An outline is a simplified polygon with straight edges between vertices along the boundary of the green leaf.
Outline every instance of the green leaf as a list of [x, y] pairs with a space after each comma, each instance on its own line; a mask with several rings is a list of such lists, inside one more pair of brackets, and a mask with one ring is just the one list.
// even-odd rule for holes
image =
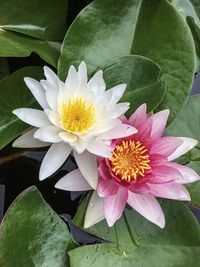
[[161, 73], [159, 67], [152, 61], [146, 58], [141, 56], [131, 55], [118, 58], [107, 64], [101, 67], [103, 71], [106, 84], [108, 89], [116, 85], [122, 83], [126, 83], [127, 87], [124, 95], [120, 101], [125, 102], [130, 102], [130, 108], [127, 113], [130, 114], [137, 109], [137, 107], [146, 102], [149, 112], [153, 110], [160, 104], [164, 97], [165, 93], [165, 87], [164, 82], [160, 80]]
[[36, 187], [30, 187], [23, 192], [13, 203], [7, 212], [3, 221], [0, 232], [0, 266], [9, 267], [14, 267], [18, 266], [23, 267], [42, 267], [40, 266], [49, 267], [60, 267], [69, 266], [68, 263], [67, 251], [75, 247], [75, 243], [70, 234], [66, 225], [49, 206], [44, 200]]
[[192, 36], [189, 27], [182, 17], [168, 1], [164, 0], [139, 0], [135, 1], [129, 0], [125, 1], [121, 0], [95, 0], [79, 14], [67, 32], [62, 48], [58, 66], [60, 78], [64, 79], [70, 64], [77, 64], [80, 60], [84, 59], [89, 66], [92, 72], [115, 58], [126, 55], [135, 54], [144, 56], [151, 59], [159, 65], [163, 74], [162, 78], [166, 83], [168, 87], [165, 97], [158, 109], [171, 108], [170, 122], [174, 119], [186, 100], [192, 84], [195, 65], [195, 51]]
[[0, 58], [0, 79], [1, 79], [8, 75], [9, 73], [9, 66], [8, 62], [6, 58]]
[[181, 15], [183, 15], [189, 26], [194, 40], [196, 52], [196, 70], [198, 71], [200, 68], [200, 18], [200, 8], [199, 1], [191, 0], [173, 0], [172, 3]]
[[0, 28], [0, 56], [3, 57], [24, 57], [28, 56], [33, 52], [37, 53], [43, 60], [52, 65], [56, 68], [57, 64], [58, 58], [60, 54], [60, 43], [56, 42], [45, 41], [26, 36], [26, 35], [15, 33], [16, 32], [1, 30]]
[[166, 133], [167, 135], [180, 136], [188, 137], [196, 139], [200, 142], [200, 95], [196, 95], [188, 98], [188, 100], [186, 104], [179, 114], [178, 115], [174, 122], [166, 129]]
[[177, 203], [173, 201], [163, 201], [162, 204], [163, 209], [166, 216], [166, 226], [163, 230], [154, 225], [132, 210], [126, 210], [124, 216], [111, 228], [108, 227], [104, 221], [89, 229], [91, 233], [107, 239], [113, 243], [101, 244], [80, 247], [68, 252], [70, 257], [70, 267], [83, 267], [90, 266], [97, 267], [106, 266], [110, 267], [114, 266], [118, 267], [161, 267], [183, 267], [194, 266], [200, 259], [199, 248], [200, 250], [200, 229], [196, 220], [187, 207], [180, 203]]
[[43, 71], [41, 67], [26, 67], [21, 69], [20, 69], [0, 81], [0, 91], [1, 95], [0, 100], [0, 149], [1, 149], [20, 134], [26, 129], [31, 126], [24, 123], [17, 118], [12, 112], [14, 109], [24, 107], [35, 107], [36, 103], [34, 98], [25, 84], [23, 78], [27, 76], [38, 79], [41, 79], [43, 76]]
[[[173, 123], [167, 128], [166, 133], [167, 135], [178, 136], [183, 136], [192, 138], [197, 139], [200, 143], [200, 95], [190, 96], [186, 104]], [[195, 148], [186, 155], [186, 160], [185, 164], [189, 164], [187, 166], [192, 168], [193, 169], [200, 175], [200, 153], [199, 149]], [[200, 206], [200, 181], [194, 183], [185, 185], [188, 189], [190, 193], [191, 197], [191, 203], [194, 205]]]
[[55, 0], [42, 1], [38, 0], [28, 0], [30, 1], [22, 0], [17, 1], [13, 0], [8, 0], [6, 1], [0, 1], [0, 29], [6, 29], [10, 31], [13, 31], [41, 39], [48, 40], [61, 40], [64, 36], [66, 27], [67, 5], [67, 0], [60, 0], [59, 3]]
[[[195, 182], [190, 184], [185, 185], [189, 192], [191, 196], [191, 203], [192, 205], [200, 207], [200, 181]], [[200, 175], [200, 161], [194, 162], [195, 161], [191, 161], [187, 166], [193, 169]]]

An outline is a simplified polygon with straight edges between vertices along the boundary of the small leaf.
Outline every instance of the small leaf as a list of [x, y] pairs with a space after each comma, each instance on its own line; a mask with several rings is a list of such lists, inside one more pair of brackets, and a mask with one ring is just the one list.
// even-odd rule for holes
[[20, 69], [0, 81], [0, 95], [1, 93], [0, 102], [0, 149], [1, 149], [20, 134], [30, 126], [24, 123], [17, 118], [12, 112], [14, 109], [24, 107], [36, 107], [36, 102], [34, 98], [25, 84], [23, 78], [27, 76], [32, 77], [40, 80], [43, 76], [43, 71], [41, 67], [26, 67], [21, 69]]
[[0, 56], [3, 57], [24, 57], [28, 56], [33, 52], [37, 53], [43, 60], [52, 65], [56, 68], [57, 64], [58, 58], [60, 54], [60, 43], [56, 42], [46, 41], [37, 39], [21, 34], [10, 31], [0, 29]]
[[69, 266], [68, 263], [67, 251], [75, 247], [76, 247], [75, 243], [70, 234], [66, 225], [48, 205], [44, 200], [36, 187], [30, 187], [23, 192], [13, 203], [6, 214], [0, 230], [0, 266], [9, 267], [23, 266], [30, 267], [42, 267], [40, 266], [49, 267], [60, 267]]
[[61, 40], [64, 36], [66, 26], [67, 6], [67, 0], [60, 0], [59, 3], [55, 0], [42, 1], [38, 0], [28, 0], [30, 1], [22, 0], [17, 1], [13, 0], [7, 0], [5, 1], [1, 1], [0, 8], [0, 29], [12, 31], [20, 33], [40, 39], [49, 40]]
[[120, 101], [123, 102], [130, 102], [130, 108], [128, 111], [129, 115], [138, 108], [141, 104], [146, 103], [148, 108], [149, 112], [153, 110], [160, 104], [164, 97], [165, 93], [165, 87], [164, 82], [160, 80], [161, 73], [159, 67], [151, 60], [147, 58], [141, 56], [131, 55], [118, 58], [100, 68], [103, 70], [104, 78], [106, 82], [107, 88], [111, 88], [118, 84], [122, 83], [126, 83], [127, 87], [123, 96]]

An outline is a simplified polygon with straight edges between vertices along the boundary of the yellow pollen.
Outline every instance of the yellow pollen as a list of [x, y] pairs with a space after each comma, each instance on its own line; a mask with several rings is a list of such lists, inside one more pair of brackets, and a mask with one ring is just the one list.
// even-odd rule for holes
[[112, 167], [112, 171], [123, 180], [130, 182], [130, 181], [135, 180], [140, 176], [144, 176], [145, 175], [145, 171], [151, 169], [150, 165], [148, 164], [150, 163], [148, 151], [139, 141], [135, 142], [135, 141], [130, 140], [128, 141], [124, 141], [119, 145], [117, 145], [112, 153], [112, 156], [110, 160], [111, 162]]
[[67, 103], [63, 103], [62, 105], [61, 114], [61, 120], [63, 127], [67, 130], [65, 131], [76, 133], [82, 133], [80, 134], [86, 133], [91, 126], [95, 123], [95, 117], [96, 113], [95, 108], [94, 106], [89, 104], [81, 97], [78, 97], [74, 99], [69, 99]]

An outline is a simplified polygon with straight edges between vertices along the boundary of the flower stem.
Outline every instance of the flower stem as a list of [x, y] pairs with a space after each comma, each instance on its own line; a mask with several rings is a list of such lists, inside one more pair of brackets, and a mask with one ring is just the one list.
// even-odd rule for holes
[[132, 231], [128, 222], [127, 216], [126, 215], [124, 211], [123, 215], [126, 226], [131, 239], [133, 244], [137, 247], [139, 246], [139, 245], [135, 239], [133, 235], [133, 231]]

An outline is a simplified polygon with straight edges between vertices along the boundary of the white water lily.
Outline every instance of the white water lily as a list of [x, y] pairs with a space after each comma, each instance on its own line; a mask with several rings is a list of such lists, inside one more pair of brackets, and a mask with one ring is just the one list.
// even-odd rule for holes
[[33, 95], [43, 110], [39, 110], [28, 108], [20, 108], [13, 111], [16, 116], [25, 122], [35, 127], [19, 137], [13, 144], [14, 147], [42, 147], [51, 145], [43, 160], [40, 170], [39, 179], [42, 180], [50, 176], [62, 165], [73, 150], [74, 157], [81, 172], [92, 188], [96, 189], [98, 174], [96, 160], [96, 156], [110, 157], [111, 153], [107, 143], [111, 139], [128, 136], [137, 132], [135, 128], [122, 123], [118, 118], [127, 111], [129, 107], [129, 103], [117, 103], [125, 92], [126, 84], [120, 84], [106, 91], [106, 85], [103, 78], [103, 73], [100, 69], [88, 82], [86, 64], [82, 61], [77, 72], [74, 66], [70, 67], [66, 81], [62, 82], [52, 70], [44, 66], [44, 72], [46, 79], [39, 82], [31, 78], [24, 78], [25, 82]]

